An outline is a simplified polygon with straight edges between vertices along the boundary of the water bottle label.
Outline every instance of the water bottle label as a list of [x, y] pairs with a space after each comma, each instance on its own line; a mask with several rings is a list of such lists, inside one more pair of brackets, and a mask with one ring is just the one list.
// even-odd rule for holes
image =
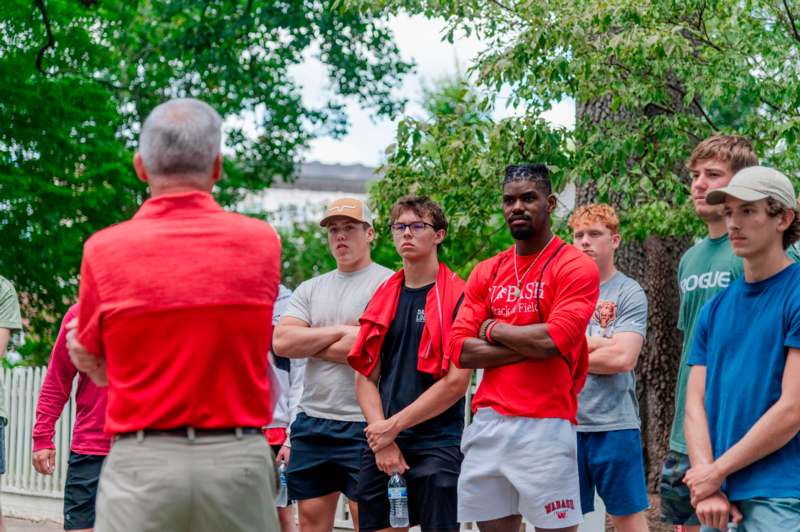
[[280, 485], [283, 486], [287, 486], [287, 479], [285, 475], [281, 475], [280, 478]]
[[391, 499], [403, 498], [407, 498], [407, 487], [394, 487], [392, 488], [388, 488], [388, 497]]

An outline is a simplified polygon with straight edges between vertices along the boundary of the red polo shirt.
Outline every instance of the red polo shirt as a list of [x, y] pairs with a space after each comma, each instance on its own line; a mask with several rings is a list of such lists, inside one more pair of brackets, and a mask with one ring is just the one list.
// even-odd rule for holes
[[[585, 331], [599, 295], [599, 272], [595, 262], [557, 237], [542, 251], [542, 256], [516, 256], [514, 247], [478, 264], [472, 272], [466, 285], [464, 301], [453, 327], [452, 351], [455, 365], [459, 365], [464, 340], [476, 337], [481, 323], [489, 318], [515, 325], [526, 325], [546, 322], [548, 334], [562, 355], [541, 359], [532, 359], [509, 365], [487, 368], [472, 403], [473, 410], [489, 406], [502, 415], [538, 418], [561, 418], [576, 423], [577, 397], [587, 376], [588, 352]], [[521, 276], [520, 290], [517, 295], [517, 274]]]
[[78, 340], [92, 353], [105, 357], [109, 382], [106, 432], [113, 434], [148, 428], [168, 428], [191, 426], [198, 428], [257, 427], [267, 425], [271, 419], [268, 355], [272, 331], [271, 318], [280, 276], [280, 243], [277, 234], [267, 223], [223, 210], [208, 193], [194, 192], [156, 197], [145, 202], [133, 219], [98, 232], [85, 243], [81, 273]]

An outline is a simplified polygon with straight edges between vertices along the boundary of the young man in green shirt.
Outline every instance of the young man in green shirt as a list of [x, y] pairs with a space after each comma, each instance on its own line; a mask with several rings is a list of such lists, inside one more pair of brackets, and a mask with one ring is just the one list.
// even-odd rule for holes
[[727, 186], [734, 174], [743, 168], [759, 164], [750, 140], [739, 136], [713, 136], [699, 143], [692, 153], [687, 166], [691, 175], [691, 195], [696, 213], [706, 224], [709, 234], [682, 255], [678, 270], [678, 280], [680, 288], [680, 303], [678, 327], [683, 333], [683, 343], [675, 395], [675, 412], [669, 444], [670, 448], [662, 470], [661, 487], [661, 516], [663, 521], [686, 526], [687, 532], [699, 532], [700, 523], [691, 504], [690, 492], [682, 480], [690, 466], [684, 431], [684, 419], [686, 388], [689, 371], [687, 360], [697, 318], [703, 305], [710, 299], [725, 288], [742, 273], [742, 259], [734, 254], [729, 241], [722, 209], [719, 205], [709, 205], [705, 200], [705, 195], [712, 190]]
[[[22, 326], [18, 300], [16, 292], [11, 282], [0, 276], [0, 359], [5, 355], [12, 334], [21, 330]], [[0, 381], [0, 475], [5, 474], [5, 426], [7, 422], [7, 414], [5, 408], [2, 381]], [[5, 532], [6, 528], [0, 514], [0, 532]]]

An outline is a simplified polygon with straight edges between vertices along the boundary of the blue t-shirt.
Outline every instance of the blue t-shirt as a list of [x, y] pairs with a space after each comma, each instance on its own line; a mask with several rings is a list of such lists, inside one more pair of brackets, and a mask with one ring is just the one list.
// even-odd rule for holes
[[[779, 398], [782, 391], [782, 380], [789, 348], [800, 348], [800, 264], [792, 264], [774, 276], [756, 283], [747, 283], [742, 276], [705, 305], [699, 316], [688, 364], [706, 366], [705, 404], [714, 457], [718, 458], [739, 441]], [[732, 501], [762, 497], [769, 498], [800, 497], [800, 435], [796, 435], [784, 447], [729, 476], [722, 488]]]

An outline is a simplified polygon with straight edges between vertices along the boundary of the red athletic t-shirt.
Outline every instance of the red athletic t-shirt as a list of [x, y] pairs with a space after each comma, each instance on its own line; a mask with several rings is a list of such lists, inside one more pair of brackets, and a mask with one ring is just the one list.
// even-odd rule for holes
[[271, 340], [273, 304], [277, 294], [280, 272], [280, 240], [268, 223], [224, 211], [207, 192], [191, 192], [148, 199], [131, 220], [100, 231], [86, 241], [81, 272], [78, 340], [92, 353], [105, 357], [109, 381], [106, 432], [112, 434], [148, 428], [172, 428], [186, 426], [201, 428], [256, 427], [266, 426], [271, 419], [268, 355]]
[[[538, 418], [561, 418], [576, 423], [577, 397], [586, 377], [588, 364], [588, 349], [585, 337], [585, 331], [599, 296], [599, 271], [593, 260], [556, 237], [543, 251], [542, 255], [516, 256], [517, 274], [514, 267], [515, 246], [477, 265], [468, 279], [464, 301], [454, 324], [452, 346], [455, 365], [459, 365], [463, 342], [468, 338], [475, 338], [482, 322], [489, 318], [516, 325], [527, 325], [546, 322], [549, 335], [563, 356], [528, 360], [514, 364], [485, 369], [483, 379], [473, 399], [472, 410], [489, 406], [504, 415]], [[520, 294], [515, 296], [518, 274], [522, 280]]]

